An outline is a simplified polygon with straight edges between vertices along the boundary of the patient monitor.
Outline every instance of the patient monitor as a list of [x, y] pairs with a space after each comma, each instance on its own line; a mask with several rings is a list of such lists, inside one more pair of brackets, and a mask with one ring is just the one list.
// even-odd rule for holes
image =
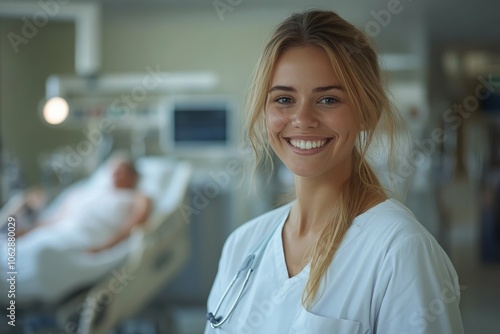
[[235, 136], [234, 126], [235, 122], [234, 115], [234, 105], [228, 98], [216, 96], [183, 96], [169, 99], [165, 101], [160, 109], [160, 138], [161, 146], [164, 151], [169, 153], [173, 152], [178, 153], [195, 152], [219, 150], [226, 150], [234, 148]]

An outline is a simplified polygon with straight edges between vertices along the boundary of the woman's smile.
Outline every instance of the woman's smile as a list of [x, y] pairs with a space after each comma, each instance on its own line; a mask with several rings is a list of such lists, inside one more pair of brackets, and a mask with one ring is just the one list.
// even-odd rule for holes
[[283, 138], [288, 144], [293, 152], [300, 155], [311, 155], [316, 154], [323, 151], [326, 147], [328, 145], [333, 141], [333, 138], [320, 138], [298, 137], [292, 137], [288, 138]]

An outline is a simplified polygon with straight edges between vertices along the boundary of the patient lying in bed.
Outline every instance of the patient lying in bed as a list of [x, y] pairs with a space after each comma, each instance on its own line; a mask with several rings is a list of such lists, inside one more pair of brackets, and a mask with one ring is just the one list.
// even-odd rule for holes
[[[83, 186], [71, 191], [54, 212], [36, 221], [34, 227], [17, 238], [17, 293], [16, 298], [19, 302], [36, 300], [48, 302], [60, 299], [74, 290], [92, 283], [124, 261], [128, 249], [126, 241], [133, 227], [143, 224], [148, 217], [151, 207], [150, 199], [135, 189], [138, 179], [138, 175], [133, 165], [125, 160], [115, 161], [110, 164], [112, 169], [110, 186], [97, 188]], [[1, 262], [0, 267], [7, 263], [7, 260]], [[4, 258], [4, 248], [2, 245], [2, 258]], [[2, 268], [3, 273], [8, 271]]]

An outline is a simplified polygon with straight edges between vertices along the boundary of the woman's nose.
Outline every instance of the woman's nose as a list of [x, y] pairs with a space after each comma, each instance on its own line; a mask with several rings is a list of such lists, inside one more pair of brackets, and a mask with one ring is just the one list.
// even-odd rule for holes
[[318, 127], [319, 123], [314, 114], [313, 108], [305, 104], [300, 104], [297, 108], [295, 112], [292, 117], [292, 126], [299, 128], [311, 128]]

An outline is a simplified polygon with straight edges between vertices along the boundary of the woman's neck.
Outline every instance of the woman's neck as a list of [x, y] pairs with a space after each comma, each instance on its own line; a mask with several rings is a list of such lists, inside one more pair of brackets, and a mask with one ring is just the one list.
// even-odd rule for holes
[[294, 232], [297, 236], [304, 235], [310, 233], [317, 233], [321, 231], [324, 225], [329, 219], [332, 213], [332, 210], [340, 199], [342, 190], [344, 184], [349, 178], [351, 174], [351, 168], [341, 171], [336, 170], [319, 177], [295, 177], [295, 188], [297, 198], [290, 215], [289, 222]]

